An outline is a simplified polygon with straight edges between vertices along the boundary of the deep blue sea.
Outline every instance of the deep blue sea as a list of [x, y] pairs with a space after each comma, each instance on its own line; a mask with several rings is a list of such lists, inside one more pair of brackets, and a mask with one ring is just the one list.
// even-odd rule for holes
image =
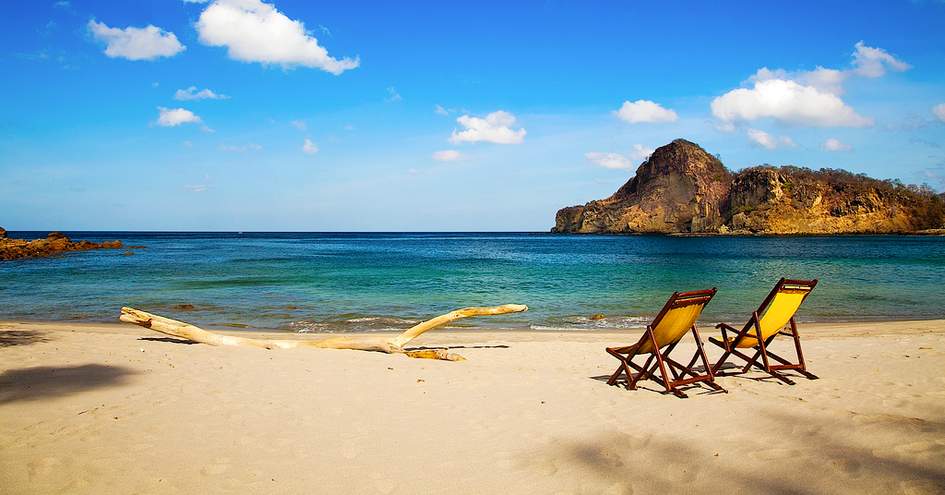
[[[208, 327], [247, 327], [305, 332], [369, 331], [402, 328], [429, 317], [463, 306], [520, 303], [529, 305], [528, 313], [464, 320], [461, 325], [525, 329], [582, 329], [639, 327], [655, 314], [672, 291], [719, 287], [718, 295], [707, 308], [703, 321], [744, 321], [780, 277], [821, 279], [799, 315], [805, 321], [944, 318], [945, 310], [945, 238], [912, 236], [762, 237], [575, 236], [534, 233], [218, 233], [65, 232], [74, 239], [104, 240], [117, 239], [144, 249], [77, 252], [51, 258], [0, 262], [0, 319], [115, 321], [124, 304]], [[14, 238], [44, 237], [47, 232], [10, 232]], [[607, 317], [596, 322], [588, 317], [597, 312]]]

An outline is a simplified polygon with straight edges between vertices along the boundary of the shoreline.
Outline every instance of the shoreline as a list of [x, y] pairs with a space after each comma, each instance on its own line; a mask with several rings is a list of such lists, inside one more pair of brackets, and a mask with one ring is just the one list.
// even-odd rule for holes
[[[542, 328], [493, 326], [478, 324], [481, 320], [473, 319], [457, 325], [447, 325], [432, 334], [481, 334], [485, 333], [504, 334], [559, 334], [620, 335], [642, 332], [646, 326], [632, 327], [569, 328]], [[940, 325], [945, 327], [945, 318], [891, 318], [886, 319], [834, 320], [810, 320], [798, 319], [798, 324], [802, 327], [814, 330], [851, 331], [857, 327], [868, 326], [876, 328], [898, 328], [903, 327], [936, 328]], [[401, 328], [366, 331], [342, 332], [332, 331], [310, 331], [302, 332], [272, 328], [261, 328], [249, 326], [234, 326], [200, 323], [199, 327], [216, 332], [241, 336], [251, 335], [260, 337], [279, 338], [295, 335], [301, 338], [323, 335], [328, 336], [358, 336], [397, 335], [411, 326]], [[123, 328], [135, 328], [135, 326], [117, 321], [117, 316], [114, 321], [78, 320], [35, 320], [19, 318], [10, 320], [0, 319], [0, 329], [20, 328], [34, 330], [55, 330], [64, 326], [75, 327], [71, 330], [113, 331]], [[715, 332], [716, 321], [699, 321], [698, 325], [699, 332]], [[192, 323], [186, 317], [182, 317], [181, 321]], [[738, 326], [739, 322], [726, 322]]]
[[[415, 342], [443, 343], [450, 340], [466, 338], [488, 338], [497, 339], [508, 338], [513, 341], [541, 340], [550, 337], [572, 337], [596, 340], [611, 338], [619, 340], [640, 335], [645, 328], [622, 328], [546, 330], [507, 328], [494, 328], [472, 325], [464, 327], [443, 327], [425, 334]], [[945, 319], [912, 319], [898, 320], [835, 322], [798, 322], [803, 340], [823, 338], [872, 336], [876, 335], [945, 334]], [[0, 331], [13, 330], [128, 335], [156, 335], [160, 333], [131, 324], [119, 322], [97, 322], [0, 320]], [[370, 337], [399, 335], [404, 330], [384, 330], [365, 332], [295, 332], [266, 329], [200, 326], [220, 334], [246, 337], [250, 335], [254, 338], [290, 338], [302, 340], [313, 337], [357, 336]], [[705, 323], [697, 326], [704, 340], [718, 332], [713, 324]]]

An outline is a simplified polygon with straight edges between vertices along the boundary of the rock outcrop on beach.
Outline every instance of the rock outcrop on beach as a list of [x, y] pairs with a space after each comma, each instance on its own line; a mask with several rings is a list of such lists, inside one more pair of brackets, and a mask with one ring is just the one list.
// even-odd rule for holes
[[31, 240], [8, 238], [4, 229], [0, 228], [0, 260], [11, 260], [25, 258], [46, 257], [72, 251], [80, 251], [96, 249], [116, 249], [124, 247], [121, 241], [107, 241], [99, 243], [83, 240], [74, 242], [65, 235], [59, 232], [50, 232], [46, 238]]
[[654, 233], [795, 234], [906, 233], [945, 227], [945, 199], [925, 186], [908, 186], [895, 181], [882, 181], [840, 170], [824, 169], [817, 171], [793, 166], [775, 167], [767, 165], [749, 168], [733, 174], [719, 160], [696, 144], [681, 138], [657, 149], [637, 170], [636, 175], [611, 196], [582, 205], [563, 208], [557, 212], [554, 233]]

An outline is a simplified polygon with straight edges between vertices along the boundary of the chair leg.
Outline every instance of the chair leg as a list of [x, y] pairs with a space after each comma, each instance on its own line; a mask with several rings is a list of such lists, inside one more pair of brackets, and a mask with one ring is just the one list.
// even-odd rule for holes
[[790, 325], [795, 347], [798, 363], [801, 367], [797, 371], [808, 379], [814, 380], [820, 378], [815, 375], [807, 371], [802, 349], [801, 346], [799, 334], [797, 328], [796, 322], [793, 316], [790, 320]]
[[689, 367], [690, 368], [695, 364], [696, 356], [701, 357], [701, 360], [705, 369], [705, 373], [709, 375], [709, 380], [706, 381], [709, 387], [727, 393], [727, 390], [726, 390], [715, 382], [715, 377], [712, 369], [709, 365], [707, 357], [699, 334], [697, 329], [694, 325], [692, 329], [695, 339], [697, 347], [697, 355], [693, 357], [693, 359]]

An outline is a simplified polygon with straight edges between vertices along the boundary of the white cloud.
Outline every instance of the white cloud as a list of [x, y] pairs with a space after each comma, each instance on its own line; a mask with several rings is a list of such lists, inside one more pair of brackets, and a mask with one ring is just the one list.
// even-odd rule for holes
[[159, 112], [159, 116], [157, 120], [157, 125], [165, 127], [175, 127], [183, 124], [196, 123], [201, 123], [201, 118], [185, 108], [172, 108], [158, 107]]
[[432, 154], [432, 159], [439, 161], [454, 161], [460, 159], [462, 155], [459, 151], [455, 150], [440, 150], [442, 151], [437, 151]]
[[848, 151], [852, 149], [851, 145], [844, 143], [839, 140], [835, 138], [829, 138], [824, 141], [823, 145], [823, 149], [829, 151], [833, 152], [844, 151]]
[[756, 129], [747, 129], [747, 135], [750, 140], [756, 144], [769, 150], [787, 146], [788, 147], [792, 147], [796, 146], [793, 140], [788, 136], [775, 137], [764, 131]]
[[907, 70], [912, 66], [898, 59], [883, 49], [866, 46], [862, 40], [855, 44], [855, 49], [853, 57], [854, 72], [858, 75], [870, 78], [876, 78], [884, 75], [887, 69], [899, 72]]
[[174, 99], [181, 101], [211, 99], [229, 99], [230, 97], [226, 95], [216, 93], [209, 89], [198, 90], [195, 86], [191, 86], [186, 89], [179, 89], [175, 92]]
[[844, 92], [843, 84], [849, 75], [850, 72], [817, 66], [816, 70], [810, 71], [789, 72], [782, 69], [770, 69], [763, 67], [750, 77], [749, 81], [755, 82], [775, 79], [796, 81], [802, 85], [814, 87], [819, 91], [832, 94], [839, 96]]
[[317, 145], [309, 138], [305, 138], [302, 148], [303, 152], [310, 155], [318, 153], [319, 149]]
[[241, 153], [256, 151], [259, 151], [263, 149], [263, 146], [256, 143], [249, 143], [241, 145], [221, 145], [220, 148], [223, 151]]
[[628, 157], [617, 153], [603, 152], [589, 152], [585, 154], [586, 160], [602, 167], [612, 169], [631, 169], [633, 165]]
[[397, 91], [395, 87], [391, 86], [386, 88], [387, 94], [385, 101], [390, 102], [395, 102], [402, 101], [402, 97]]
[[644, 146], [640, 144], [633, 144], [633, 150], [630, 155], [631, 159], [641, 162], [649, 158], [649, 156], [656, 150], [651, 148]]
[[636, 163], [646, 160], [656, 150], [639, 144], [634, 144], [631, 153], [627, 156], [618, 153], [604, 152], [591, 152], [585, 153], [585, 157], [588, 161], [600, 166], [611, 169], [632, 169]]
[[292, 120], [290, 123], [292, 126], [301, 131], [303, 131], [307, 130], [307, 123], [303, 120], [299, 119], [297, 120]]
[[96, 39], [106, 43], [105, 55], [112, 58], [125, 58], [131, 60], [151, 60], [161, 57], [171, 57], [186, 49], [173, 33], [165, 31], [153, 25], [149, 25], [143, 28], [129, 27], [123, 29], [110, 27], [91, 19], [88, 24], [88, 28]]
[[196, 25], [200, 40], [206, 45], [227, 47], [229, 56], [236, 60], [280, 65], [285, 68], [300, 66], [320, 69], [336, 75], [359, 66], [359, 59], [342, 58], [338, 59], [331, 57], [326, 49], [318, 44], [318, 40], [308, 32], [301, 21], [291, 19], [276, 9], [274, 5], [257, 0], [216, 0], [201, 13]]
[[434, 108], [434, 113], [445, 116], [449, 115], [449, 111], [445, 108], [442, 106], [438, 104], [436, 104]]
[[711, 104], [711, 109], [714, 116], [724, 122], [750, 121], [767, 118], [794, 124], [830, 127], [837, 126], [860, 127], [872, 125], [872, 120], [860, 115], [834, 94], [822, 91], [812, 86], [806, 86], [792, 80], [779, 79], [755, 80], [753, 87], [736, 89], [714, 99]]
[[713, 100], [711, 107], [713, 113], [722, 123], [723, 128], [733, 128], [736, 122], [769, 118], [794, 124], [828, 127], [838, 126], [859, 127], [872, 125], [872, 119], [860, 116], [839, 97], [844, 93], [844, 83], [853, 76], [875, 78], [883, 76], [887, 70], [900, 71], [908, 70], [911, 66], [882, 49], [867, 46], [861, 41], [856, 43], [849, 69], [834, 69], [818, 66], [812, 71], [790, 71], [763, 67], [747, 80], [753, 87], [732, 90]]
[[932, 107], [932, 112], [940, 121], [945, 122], [945, 103], [941, 103]]
[[184, 188], [185, 189], [190, 192], [197, 193], [205, 192], [208, 188], [208, 186], [203, 184], [198, 184], [200, 185], [185, 185]]
[[617, 117], [629, 123], [651, 123], [674, 122], [679, 118], [674, 110], [667, 109], [652, 101], [646, 100], [638, 100], [633, 102], [625, 101], [619, 110], [614, 112]]
[[470, 142], [488, 142], [500, 144], [517, 144], [522, 143], [527, 131], [523, 128], [514, 130], [510, 127], [515, 124], [516, 118], [511, 113], [500, 110], [489, 114], [484, 118], [463, 115], [457, 118], [457, 122], [466, 129], [459, 131], [453, 130], [449, 141], [453, 143]]

